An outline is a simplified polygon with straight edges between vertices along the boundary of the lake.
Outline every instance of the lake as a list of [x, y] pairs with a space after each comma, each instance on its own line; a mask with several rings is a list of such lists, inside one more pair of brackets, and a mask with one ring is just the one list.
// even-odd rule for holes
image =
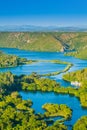
[[[43, 104], [47, 103], [51, 103], [66, 104], [71, 108], [72, 108], [73, 112], [72, 119], [70, 121], [66, 121], [65, 124], [68, 126], [69, 130], [72, 128], [70, 126], [74, 124], [77, 120], [78, 119], [83, 115], [87, 115], [87, 110], [82, 108], [78, 99], [74, 97], [68, 96], [70, 95], [65, 95], [55, 94], [52, 92], [48, 93], [36, 92], [35, 93], [31, 92], [22, 92], [24, 91], [20, 92], [22, 98], [26, 100], [29, 99], [33, 101], [33, 106], [32, 106], [35, 110], [36, 114], [38, 112], [42, 113], [45, 111], [41, 108]], [[56, 52], [36, 52], [20, 50], [16, 49], [8, 48], [0, 48], [0, 50], [1, 50], [8, 54], [13, 54], [19, 56], [23, 58], [25, 58], [33, 60], [54, 60], [56, 59], [73, 63], [75, 65], [70, 68], [69, 72], [85, 68], [86, 66], [87, 68], [87, 60], [82, 60], [69, 56], [64, 56], [64, 53]], [[57, 71], [63, 70], [66, 66], [67, 65], [61, 64], [56, 64], [48, 62], [38, 62], [36, 63], [25, 65], [9, 68], [5, 68], [0, 69], [0, 72], [2, 72], [10, 71], [14, 74], [18, 75], [22, 74], [26, 74], [27, 75], [33, 72], [36, 72], [40, 74], [44, 74]], [[58, 82], [63, 86], [66, 87], [70, 85], [70, 83], [63, 80], [62, 77], [63, 74], [59, 74], [59, 75], [48, 77], [51, 79], [53, 79]]]

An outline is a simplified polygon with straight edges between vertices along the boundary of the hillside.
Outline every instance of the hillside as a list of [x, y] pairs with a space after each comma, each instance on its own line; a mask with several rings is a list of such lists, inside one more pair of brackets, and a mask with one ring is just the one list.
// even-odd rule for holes
[[42, 51], [60, 51], [60, 50], [62, 47], [61, 43], [59, 42], [61, 41], [56, 40], [51, 34], [47, 33], [0, 33], [0, 47], [9, 47], [23, 49], [27, 50]]
[[0, 47], [5, 47], [16, 48], [28, 50], [37, 51], [47, 51], [54, 52], [61, 51], [65, 51], [65, 52], [74, 50], [74, 52], [70, 52], [66, 55], [72, 55], [79, 58], [87, 59], [87, 52], [86, 54], [87, 48], [87, 33], [85, 32], [70, 32], [72, 33], [68, 32], [1, 32], [0, 35]]

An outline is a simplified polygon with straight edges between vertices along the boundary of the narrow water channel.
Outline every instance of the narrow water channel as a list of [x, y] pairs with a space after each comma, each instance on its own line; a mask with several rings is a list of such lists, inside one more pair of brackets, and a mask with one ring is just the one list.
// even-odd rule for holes
[[[50, 103], [65, 104], [69, 106], [73, 111], [72, 119], [70, 121], [66, 121], [65, 123], [68, 127], [69, 125], [69, 130], [72, 128], [70, 126], [74, 124], [81, 116], [86, 115], [87, 115], [87, 110], [82, 108], [78, 99], [74, 97], [72, 97], [68, 95], [62, 95], [51, 93], [53, 92], [49, 93], [35, 92], [36, 93], [28, 92], [22, 92], [24, 91], [20, 92], [21, 95], [24, 100], [31, 99], [33, 102], [33, 106], [32, 106], [35, 110], [36, 114], [38, 112], [42, 113], [45, 111], [42, 109], [42, 105], [46, 103]], [[1, 50], [8, 54], [13, 54], [24, 58], [36, 60], [52, 60], [56, 59], [73, 63], [74, 65], [69, 71], [69, 72], [85, 68], [86, 66], [87, 68], [87, 60], [82, 60], [69, 56], [70, 57], [64, 56], [64, 54], [63, 53], [55, 52], [36, 52], [20, 50], [16, 49], [6, 48], [0, 48], [0, 50]], [[63, 70], [66, 66], [67, 65], [61, 64], [55, 64], [47, 62], [40, 62], [36, 63], [27, 65], [24, 65], [16, 67], [1, 69], [0, 68], [0, 72], [2, 72], [11, 71], [12, 73], [17, 75], [24, 74], [28, 75], [33, 72], [36, 72], [40, 74], [44, 74], [57, 71]], [[53, 79], [58, 82], [63, 86], [65, 87], [70, 86], [70, 83], [63, 80], [62, 78], [62, 74], [58, 75], [49, 77], [51, 79]]]

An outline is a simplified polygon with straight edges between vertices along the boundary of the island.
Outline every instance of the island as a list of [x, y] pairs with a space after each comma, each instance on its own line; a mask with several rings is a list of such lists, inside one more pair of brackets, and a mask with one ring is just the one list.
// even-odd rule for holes
[[41, 107], [47, 111], [43, 114], [47, 117], [63, 117], [64, 119], [62, 120], [67, 120], [71, 118], [72, 114], [72, 111], [67, 105], [63, 104], [58, 105], [60, 104], [53, 104], [49, 103], [51, 104], [47, 103], [48, 104], [45, 104]]
[[29, 64], [36, 62], [38, 61], [35, 60], [28, 60], [25, 58], [21, 58], [17, 56], [13, 55], [6, 54], [1, 51], [0, 52], [0, 68], [6, 68], [11, 67], [15, 67], [20, 65]]

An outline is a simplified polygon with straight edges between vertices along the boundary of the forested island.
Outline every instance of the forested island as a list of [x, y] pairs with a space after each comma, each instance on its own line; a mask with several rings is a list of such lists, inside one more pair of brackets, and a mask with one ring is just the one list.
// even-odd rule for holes
[[72, 114], [72, 110], [70, 108], [63, 104], [57, 105], [59, 104], [45, 104], [41, 107], [47, 111], [43, 114], [47, 117], [53, 117], [58, 116], [66, 118], [64, 119], [67, 120], [70, 118], [71, 118]]
[[0, 51], [0, 68], [14, 67], [21, 65], [35, 63], [33, 62], [38, 62], [35, 60], [28, 60], [25, 58], [21, 58], [17, 56], [13, 55], [9, 55], [4, 53]]

